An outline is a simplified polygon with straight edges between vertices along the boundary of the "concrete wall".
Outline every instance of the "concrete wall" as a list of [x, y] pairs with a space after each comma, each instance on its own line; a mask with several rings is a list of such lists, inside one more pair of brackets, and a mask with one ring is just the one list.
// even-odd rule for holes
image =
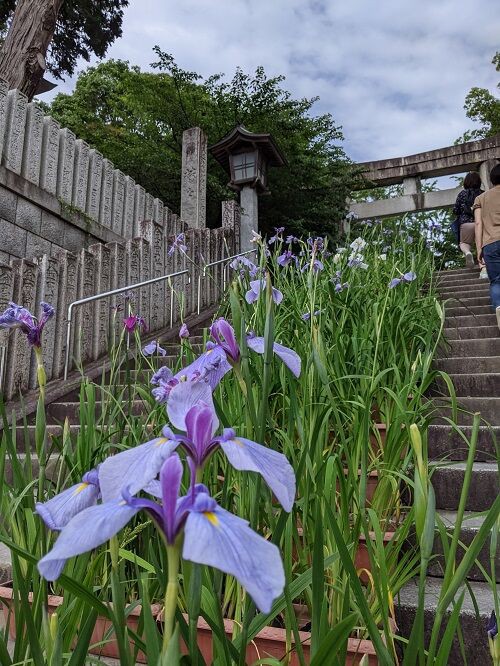
[[53, 118], [45, 116], [35, 102], [28, 103], [27, 98], [17, 90], [8, 91], [6, 82], [0, 79], [0, 261], [28, 257], [38, 253], [46, 253], [51, 256], [62, 249], [74, 252], [97, 242], [114, 242], [140, 235], [140, 225], [144, 219], [169, 226], [173, 218], [171, 212], [163, 202], [149, 194], [131, 178], [115, 168], [112, 163], [66, 128], [61, 128]]

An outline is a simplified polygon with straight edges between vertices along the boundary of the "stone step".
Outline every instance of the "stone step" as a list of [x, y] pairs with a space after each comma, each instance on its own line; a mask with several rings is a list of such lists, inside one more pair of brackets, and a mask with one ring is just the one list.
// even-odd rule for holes
[[483, 315], [494, 314], [490, 305], [482, 306], [484, 305], [468, 307], [459, 306], [457, 307], [450, 302], [447, 302], [445, 309], [445, 314], [446, 318], [451, 317], [473, 315]]
[[464, 357], [468, 358], [475, 357], [491, 357], [500, 356], [500, 336], [493, 338], [485, 338], [470, 340], [448, 340], [440, 349], [441, 358], [446, 357]]
[[438, 287], [438, 292], [442, 300], [448, 299], [454, 297], [458, 298], [467, 297], [480, 297], [489, 296], [490, 292], [489, 281], [483, 280], [478, 284], [474, 283], [469, 286], [468, 284], [462, 284], [443, 287]]
[[434, 276], [439, 279], [452, 279], [457, 276], [477, 276], [478, 272], [477, 266], [473, 268], [464, 268], [448, 270], [442, 270], [434, 272]]
[[467, 289], [473, 289], [477, 287], [481, 288], [484, 284], [489, 285], [489, 280], [487, 279], [474, 278], [464, 276], [466, 277], [460, 278], [458, 277], [451, 280], [444, 280], [442, 279], [436, 282], [435, 285], [438, 291], [441, 292], [444, 290], [452, 289], [456, 289], [458, 290], [462, 288]]
[[[473, 417], [473, 412], [480, 412], [482, 421], [483, 419], [487, 424], [495, 426], [500, 426], [500, 397], [477, 397], [457, 396], [458, 409], [457, 418], [458, 425], [472, 425]], [[439, 424], [446, 423], [442, 418], [452, 418], [452, 414], [451, 407], [448, 400], [443, 398], [436, 398], [435, 423]]]
[[476, 296], [472, 293], [468, 291], [465, 291], [463, 296], [455, 296], [444, 299], [448, 307], [464, 307], [468, 308], [478, 306], [490, 306], [491, 302], [489, 294], [483, 296], [481, 295]]
[[[437, 463], [432, 472], [432, 482], [436, 497], [436, 508], [454, 511], [458, 507], [465, 474], [465, 462], [453, 462], [442, 464]], [[488, 510], [499, 491], [498, 466], [496, 462], [474, 462], [473, 469], [465, 510], [478, 512]]]
[[434, 361], [434, 365], [437, 369], [445, 372], [449, 374], [468, 374], [493, 373], [500, 373], [500, 355], [496, 356], [486, 356], [482, 357], [478, 356], [441, 358]]
[[[487, 666], [491, 661], [486, 631], [489, 618], [494, 606], [493, 592], [487, 583], [479, 582], [470, 582], [470, 591], [466, 590], [460, 614], [460, 624], [463, 632], [464, 648], [467, 658], [467, 666]], [[402, 636], [409, 638], [414, 621], [418, 604], [418, 581], [415, 579], [406, 584], [399, 593], [396, 608], [396, 621]], [[428, 645], [440, 592], [442, 582], [440, 578], [427, 577], [424, 612], [425, 644]], [[456, 636], [447, 662], [449, 666], [458, 666], [463, 664], [458, 640]], [[471, 597], [471, 591], [479, 612], [477, 617], [474, 603]], [[446, 625], [446, 616], [441, 627], [444, 632]]]
[[500, 337], [500, 330], [497, 324], [486, 326], [454, 327], [446, 327], [443, 332], [445, 337], [447, 340], [456, 339], [467, 339], [472, 340], [476, 339]]
[[[484, 521], [484, 516], [476, 514], [472, 512], [464, 512], [460, 533], [459, 544], [457, 551], [456, 564], [460, 563], [467, 549], [478, 532]], [[428, 569], [428, 574], [432, 576], [443, 576], [445, 564], [443, 546], [439, 532], [436, 532], [433, 550], [433, 554], [439, 556], [432, 559]], [[452, 532], [457, 522], [457, 511], [439, 511], [438, 514], [446, 527], [447, 531]], [[486, 571], [488, 575], [490, 571], [489, 540], [487, 540], [476, 560]], [[469, 580], [485, 581], [486, 580], [480, 568], [475, 564], [470, 570], [467, 576]], [[495, 568], [498, 582], [500, 582], [500, 547], [497, 551], [495, 560], [496, 564]], [[463, 548], [460, 543], [464, 544]]]
[[[80, 402], [75, 402], [66, 401], [64, 402], [54, 402], [47, 406], [47, 423], [63, 423], [66, 418], [73, 424], [78, 424], [80, 412]], [[152, 411], [150, 405], [142, 400], [132, 400], [130, 403], [124, 400], [121, 404], [126, 414], [136, 416]], [[104, 402], [96, 401], [95, 406], [95, 419], [99, 418], [102, 414], [103, 406], [106, 408], [108, 413], [112, 412], [118, 408], [117, 404], [110, 401]]]
[[[35, 424], [28, 424], [25, 428], [18, 425], [16, 428], [16, 447], [17, 451], [21, 452], [26, 450], [26, 445], [30, 446], [30, 451], [33, 451], [35, 446]], [[48, 423], [46, 427], [46, 431], [48, 435], [49, 440], [58, 437], [62, 437], [63, 431], [63, 424], [52, 424]], [[76, 435], [80, 428], [80, 426], [75, 424], [70, 424], [70, 431], [71, 435]]]
[[[451, 374], [449, 375], [453, 383], [456, 394], [467, 397], [488, 397], [500, 395], [500, 373], [462, 373], [460, 374]], [[435, 390], [442, 395], [448, 395], [448, 389], [446, 383], [442, 378], [438, 378], [435, 383]]]
[[[58, 474], [61, 466], [60, 462], [62, 458], [57, 454], [52, 454], [49, 457], [46, 467], [46, 478], [51, 480], [57, 483], [58, 478]], [[8, 456], [5, 461], [4, 475], [3, 482], [11, 485], [13, 478], [13, 470], [11, 461]], [[34, 479], [38, 478], [40, 468], [38, 459], [36, 454], [31, 454], [31, 472]], [[17, 458], [21, 465], [26, 465], [26, 455], [23, 453], [18, 453]]]
[[12, 581], [12, 573], [11, 558], [10, 551], [4, 544], [0, 543], [0, 585], [4, 585]]
[[450, 328], [485, 327], [496, 326], [497, 325], [495, 313], [479, 315], [467, 315], [455, 317], [445, 317], [446, 328]]
[[[428, 429], [428, 453], [430, 458], [436, 460], [441, 460], [445, 459], [449, 460], [460, 461], [466, 460], [469, 449], [467, 443], [462, 437], [459, 432], [448, 425], [438, 425], [432, 424]], [[500, 427], [493, 427], [481, 426], [479, 429], [475, 460], [479, 462], [494, 462], [497, 458], [497, 448], [500, 444]], [[467, 441], [470, 441], [472, 434], [472, 427], [468, 426], [462, 426], [458, 429], [465, 435]]]

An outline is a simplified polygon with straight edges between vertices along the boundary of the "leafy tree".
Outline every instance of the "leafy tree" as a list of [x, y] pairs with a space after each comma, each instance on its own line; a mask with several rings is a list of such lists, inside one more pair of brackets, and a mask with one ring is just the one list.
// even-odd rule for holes
[[[61, 0], [2, 0], [0, 5], [0, 43], [0, 75], [7, 79], [12, 87], [18, 87], [31, 98], [35, 93], [38, 84], [46, 68], [57, 78], [61, 79], [67, 74], [72, 75], [79, 57], [89, 61], [91, 53], [102, 58], [110, 44], [122, 34], [121, 28], [123, 16], [123, 8], [128, 5], [128, 0], [78, 0], [77, 2]], [[2, 29], [8, 26], [8, 31], [3, 41]]]
[[[487, 137], [500, 133], [500, 99], [485, 88], [473, 87], [466, 97], [464, 106], [467, 117], [476, 122], [480, 123], [481, 127], [477, 129], [466, 131], [458, 142], [468, 141]], [[492, 61], [496, 68], [496, 72], [500, 72], [500, 52], [497, 52]], [[496, 87], [500, 89], [500, 82]]]
[[[72, 95], [58, 94], [49, 110], [55, 118], [98, 149], [119, 168], [133, 177], [149, 191], [176, 209], [180, 208], [180, 184], [182, 133], [187, 128], [199, 126], [207, 133], [209, 145], [217, 141], [239, 123], [251, 131], [272, 133], [288, 161], [288, 167], [271, 170], [269, 176], [270, 196], [262, 198], [260, 204], [261, 226], [265, 232], [276, 226], [284, 226], [292, 232], [334, 232], [344, 214], [354, 169], [341, 147], [342, 133], [330, 114], [313, 115], [311, 110], [318, 98], [295, 99], [282, 85], [284, 76], [268, 77], [261, 66], [252, 74], [247, 74], [238, 68], [230, 81], [219, 74], [204, 79], [196, 73], [180, 69], [173, 57], [156, 47], [157, 61], [152, 72], [145, 72], [122, 61], [110, 61], [88, 69], [79, 77]], [[220, 218], [220, 201], [235, 196], [227, 187], [228, 176], [215, 161], [211, 160], [207, 188], [207, 215], [213, 225]]]

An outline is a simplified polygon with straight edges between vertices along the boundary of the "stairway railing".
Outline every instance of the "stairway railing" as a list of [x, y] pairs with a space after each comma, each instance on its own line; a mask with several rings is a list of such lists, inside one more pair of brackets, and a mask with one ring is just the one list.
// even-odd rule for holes
[[[184, 270], [153, 278], [137, 283], [131, 284], [74, 301], [69, 304], [67, 311], [66, 348], [64, 371], [64, 380], [67, 380], [71, 353], [71, 335], [73, 320], [73, 309], [78, 306], [120, 294], [126, 292], [131, 291], [156, 283], [164, 281], [168, 281], [168, 286], [170, 290], [170, 329], [173, 325], [174, 303], [174, 289], [172, 283], [172, 279], [184, 275], [188, 275], [188, 279], [187, 284], [190, 284], [191, 280], [189, 268]], [[199, 301], [199, 293], [198, 295], [198, 303]]]
[[223, 276], [222, 292], [224, 292], [226, 287], [226, 270], [229, 266], [228, 262], [243, 256], [254, 253], [258, 250], [252, 249], [247, 251], [227, 257], [221, 259], [216, 261], [205, 264], [202, 271], [198, 274], [197, 297], [197, 314], [200, 315], [201, 301], [201, 281], [207, 277], [207, 269], [208, 269], [221, 264], [225, 264], [223, 268]]

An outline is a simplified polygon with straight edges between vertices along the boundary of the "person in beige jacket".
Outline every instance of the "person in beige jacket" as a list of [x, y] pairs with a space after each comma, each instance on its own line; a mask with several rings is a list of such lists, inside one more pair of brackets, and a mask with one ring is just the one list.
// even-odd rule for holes
[[492, 184], [492, 188], [477, 197], [473, 205], [475, 225], [475, 234], [478, 257], [484, 260], [490, 282], [490, 294], [492, 307], [496, 314], [498, 325], [500, 329], [500, 163], [491, 170], [490, 177]]

